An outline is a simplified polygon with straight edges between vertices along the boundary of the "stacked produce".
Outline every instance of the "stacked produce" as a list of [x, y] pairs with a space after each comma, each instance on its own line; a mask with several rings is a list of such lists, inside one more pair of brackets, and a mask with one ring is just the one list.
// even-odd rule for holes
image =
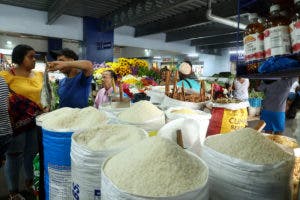
[[136, 144], [120, 153], [107, 160], [102, 169], [102, 199], [144, 199], [148, 198], [155, 199], [159, 197], [165, 197], [168, 199], [173, 199], [168, 197], [174, 197], [181, 195], [180, 197], [187, 200], [192, 199], [208, 199], [206, 192], [206, 184], [208, 175], [208, 171], [206, 166], [200, 159], [184, 150], [179, 146], [169, 140], [158, 137], [153, 137]]
[[[166, 78], [165, 95], [170, 98], [173, 99], [181, 101], [183, 101], [195, 103], [203, 102], [206, 100], [205, 93], [205, 81], [202, 80], [200, 83], [201, 85], [199, 93], [192, 90], [190, 90], [186, 91], [184, 87], [177, 87], [177, 83], [179, 75], [178, 74], [179, 72], [177, 71], [171, 84], [170, 76], [170, 72], [168, 71], [166, 74]], [[173, 85], [171, 93], [170, 91], [170, 85]]]
[[224, 134], [208, 137], [204, 143], [202, 150], [201, 156], [208, 166], [210, 171], [209, 181], [210, 189], [210, 199], [215, 200], [229, 199], [232, 200], [254, 200], [259, 199], [276, 200], [289, 199], [290, 193], [289, 187], [290, 177], [293, 167], [294, 159], [293, 155], [286, 152], [273, 142], [254, 130], [246, 128], [228, 134]]

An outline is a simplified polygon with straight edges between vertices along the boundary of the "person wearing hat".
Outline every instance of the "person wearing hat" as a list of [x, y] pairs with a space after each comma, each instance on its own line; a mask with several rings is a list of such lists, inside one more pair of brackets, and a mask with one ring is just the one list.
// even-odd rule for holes
[[90, 61], [86, 60], [78, 60], [78, 55], [73, 51], [66, 48], [61, 50], [55, 51], [51, 51], [50, 55], [58, 61], [49, 62], [49, 71], [54, 71], [59, 70], [67, 76], [64, 79], [60, 80], [59, 85], [58, 93], [60, 101], [59, 107], [83, 108], [88, 106], [88, 98], [90, 93], [93, 70], [93, 65]]
[[182, 83], [184, 84], [184, 88], [190, 90], [192, 90], [196, 92], [200, 92], [200, 90], [201, 86], [197, 78], [192, 70], [192, 65], [190, 61], [184, 61], [179, 67], [178, 72], [179, 70], [179, 77], [180, 81], [176, 83], [178, 87], [182, 87]]

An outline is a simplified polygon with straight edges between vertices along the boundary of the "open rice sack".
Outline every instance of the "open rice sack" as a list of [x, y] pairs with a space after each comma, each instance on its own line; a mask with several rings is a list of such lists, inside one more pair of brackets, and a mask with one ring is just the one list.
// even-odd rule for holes
[[228, 134], [221, 134], [208, 137], [204, 143], [202, 150], [201, 157], [207, 164], [209, 168], [209, 176], [210, 196], [211, 200], [255, 200], [259, 199], [270, 200], [281, 200], [290, 198], [290, 194], [289, 183], [294, 163], [294, 156], [286, 152], [270, 140], [266, 138], [261, 134], [252, 129], [245, 128]]
[[208, 177], [208, 169], [206, 165], [200, 158], [189, 152], [183, 149], [175, 143], [167, 139], [156, 136], [146, 139], [119, 153], [106, 160], [102, 167], [102, 185], [102, 200], [114, 200], [118, 199], [127, 200], [144, 200], [149, 199], [156, 200], [209, 200], [207, 183]]

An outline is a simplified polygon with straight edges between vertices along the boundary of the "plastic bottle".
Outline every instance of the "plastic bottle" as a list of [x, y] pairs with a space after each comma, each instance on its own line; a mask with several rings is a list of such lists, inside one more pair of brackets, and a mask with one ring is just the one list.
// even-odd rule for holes
[[254, 13], [250, 15], [249, 14], [249, 18], [250, 24], [246, 27], [244, 39], [245, 61], [247, 62], [251, 61], [255, 61], [264, 59], [264, 47], [263, 34], [264, 28], [263, 24], [258, 21], [259, 19], [258, 14]]
[[299, 53], [300, 51], [300, 0], [294, 0], [296, 12], [293, 18], [292, 17], [292, 22], [290, 24], [290, 29], [291, 33], [290, 34], [291, 38], [292, 48], [293, 53]]
[[267, 58], [272, 56], [287, 55], [291, 53], [291, 46], [289, 30], [289, 19], [285, 17], [280, 14], [280, 8], [279, 4], [275, 4], [270, 7], [270, 18], [266, 28], [264, 32], [264, 41], [265, 57]]

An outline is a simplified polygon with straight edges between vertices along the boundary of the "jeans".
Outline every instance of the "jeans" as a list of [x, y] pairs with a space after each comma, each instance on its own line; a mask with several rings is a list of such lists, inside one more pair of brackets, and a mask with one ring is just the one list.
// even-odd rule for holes
[[24, 167], [25, 177], [25, 181], [29, 181], [33, 179], [34, 174], [33, 173], [33, 160], [38, 151], [37, 128], [35, 127], [16, 136], [14, 136], [9, 146], [6, 154], [5, 173], [7, 185], [10, 192], [18, 192], [19, 188], [18, 189], [19, 183], [19, 176], [22, 166]]

